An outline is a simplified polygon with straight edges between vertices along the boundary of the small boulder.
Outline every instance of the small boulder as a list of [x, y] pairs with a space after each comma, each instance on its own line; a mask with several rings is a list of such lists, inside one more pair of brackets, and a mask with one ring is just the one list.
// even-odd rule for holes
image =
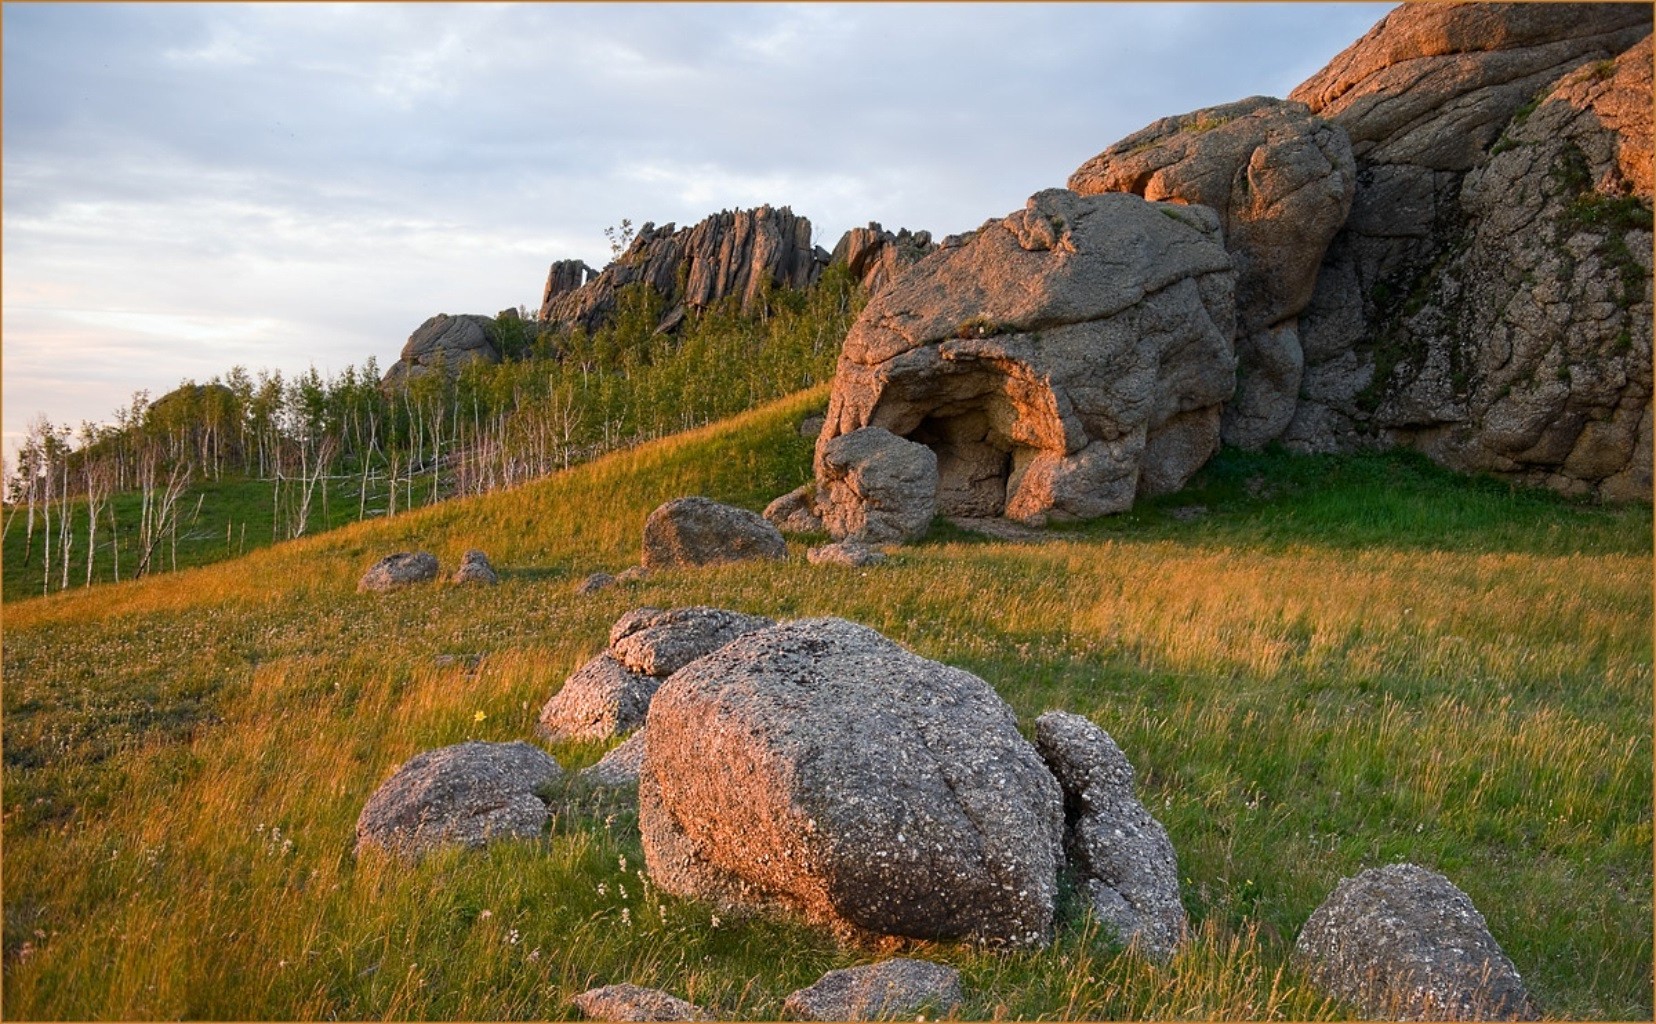
[[762, 514], [765, 519], [773, 524], [781, 533], [809, 533], [823, 531], [823, 522], [816, 509], [816, 487], [814, 482], [807, 483], [775, 499], [766, 507]]
[[649, 576], [650, 570], [643, 565], [633, 565], [615, 576], [616, 583], [631, 583], [644, 580]]
[[660, 679], [629, 670], [607, 652], [590, 660], [569, 677], [559, 691], [546, 702], [539, 715], [537, 733], [548, 742], [601, 739], [625, 734], [643, 723], [652, 697], [660, 684]]
[[774, 625], [774, 620], [711, 607], [687, 607], [664, 611], [641, 609], [630, 612], [612, 627], [609, 654], [627, 670], [663, 679], [693, 661], [720, 648], [741, 636]]
[[426, 552], [401, 552], [386, 556], [369, 569], [359, 580], [358, 592], [385, 592], [409, 585], [434, 580], [438, 574], [438, 563], [436, 557]]
[[905, 958], [894, 958], [875, 964], [830, 971], [810, 987], [792, 992], [783, 1003], [783, 1013], [798, 1019], [820, 1021], [854, 1021], [911, 1018], [927, 1007], [934, 1007], [937, 1014], [947, 1014], [964, 1002], [957, 969], [927, 961]]
[[818, 454], [818, 472], [822, 493], [820, 507], [823, 524], [836, 540], [849, 539], [866, 542], [904, 542], [920, 538], [926, 533], [936, 512], [938, 484], [938, 457], [927, 445], [905, 439], [884, 428], [871, 426], [845, 433], [822, 444]]
[[1468, 896], [1441, 874], [1408, 863], [1368, 869], [1354, 878], [1344, 879], [1307, 921], [1297, 941], [1294, 956], [1316, 986], [1327, 994], [1354, 1003], [1367, 1018], [1399, 1020], [1534, 1020], [1538, 1014], [1514, 965], [1501, 949]]
[[808, 549], [806, 554], [808, 562], [813, 565], [828, 564], [852, 567], [865, 567], [883, 563], [886, 559], [886, 555], [873, 547], [854, 540], [844, 540], [835, 543]]
[[835, 618], [790, 622], [745, 636], [679, 670], [664, 683], [651, 705], [640, 782], [640, 827], [648, 870], [656, 885], [676, 895], [709, 900], [731, 911], [781, 911], [830, 928], [845, 938], [878, 942], [886, 935], [1027, 945], [1044, 943], [1052, 925], [1063, 821], [1061, 792], [1032, 746], [1018, 733], [1015, 715], [986, 682], [967, 672], [918, 657], [867, 627]]
[[613, 585], [617, 582], [617, 577], [611, 574], [603, 572], [596, 572], [589, 575], [576, 585], [575, 591], [577, 595], [584, 596], [593, 594]]
[[499, 579], [484, 552], [473, 549], [467, 551], [462, 558], [462, 563], [453, 576], [451, 581], [455, 584], [477, 584], [491, 586], [498, 584]]
[[705, 1010], [660, 990], [629, 984], [617, 984], [589, 990], [574, 997], [573, 1003], [588, 1019], [603, 1021], [645, 1022], [654, 1021], [704, 1021], [714, 1019]]
[[524, 742], [494, 743], [473, 741], [423, 752], [402, 765], [369, 799], [359, 816], [356, 828], [358, 854], [368, 847], [379, 847], [406, 858], [416, 858], [440, 846], [454, 844], [477, 847], [497, 838], [538, 836], [551, 813], [536, 791], [562, 777], [560, 765], [546, 753]]
[[797, 429], [799, 436], [809, 439], [814, 440], [819, 436], [825, 424], [825, 416], [821, 414], [813, 414], [802, 419]]
[[778, 530], [757, 513], [716, 502], [706, 497], [686, 497], [667, 502], [654, 510], [646, 520], [643, 533], [643, 566], [648, 570], [713, 564], [759, 558], [786, 559], [786, 544]]
[[1105, 731], [1083, 716], [1052, 710], [1036, 719], [1035, 744], [1064, 791], [1066, 810], [1065, 844], [1096, 917], [1114, 928], [1122, 942], [1135, 943], [1151, 958], [1166, 959], [1183, 939], [1188, 921], [1179, 894], [1176, 854], [1164, 827], [1153, 818], [1133, 793], [1134, 770], [1122, 751]]
[[607, 787], [623, 787], [637, 784], [644, 751], [645, 730], [640, 729], [607, 753], [595, 764], [579, 773], [579, 778], [592, 785]]

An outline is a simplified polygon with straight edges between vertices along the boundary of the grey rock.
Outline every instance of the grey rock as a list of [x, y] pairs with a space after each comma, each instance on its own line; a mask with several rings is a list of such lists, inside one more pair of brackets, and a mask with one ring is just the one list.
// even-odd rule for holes
[[651, 676], [629, 670], [606, 651], [582, 665], [546, 703], [539, 714], [537, 733], [550, 742], [599, 739], [622, 735], [641, 725], [660, 680]]
[[1236, 391], [1234, 272], [1216, 213], [1206, 207], [1150, 202], [1122, 192], [1084, 197], [1065, 190], [1049, 190], [1032, 197], [1025, 209], [944, 244], [872, 299], [847, 336], [837, 367], [825, 429], [815, 451], [819, 492], [826, 493], [825, 457], [836, 438], [873, 426], [932, 448], [937, 455], [937, 514], [1042, 521], [1048, 518], [1091, 518], [1127, 509], [1137, 495], [1177, 489], [1218, 449], [1221, 405]]
[[739, 637], [775, 625], [772, 619], [712, 607], [686, 607], [662, 611], [640, 609], [628, 613], [612, 629], [609, 654], [628, 671], [664, 678], [693, 661], [714, 651]]
[[856, 1021], [910, 1018], [930, 1006], [938, 1016], [952, 1012], [964, 1002], [958, 971], [951, 967], [927, 961], [906, 958], [893, 958], [874, 964], [830, 971], [812, 986], [792, 992], [783, 1003], [783, 1013], [797, 1019], [820, 1021]]
[[799, 436], [814, 440], [819, 436], [825, 423], [825, 416], [820, 414], [813, 414], [802, 419], [798, 427]]
[[1441, 874], [1410, 864], [1396, 864], [1367, 870], [1342, 882], [1305, 923], [1295, 947], [1294, 957], [1320, 991], [1355, 1004], [1364, 1015], [1377, 1020], [1537, 1020], [1537, 1012], [1516, 969], [1488, 931], [1487, 924], [1468, 896]]
[[623, 583], [631, 583], [646, 579], [651, 572], [645, 565], [636, 565], [627, 568], [616, 576], [616, 582]]
[[382, 383], [386, 386], [400, 385], [441, 368], [449, 377], [457, 377], [468, 364], [478, 360], [495, 365], [502, 359], [491, 338], [492, 318], [475, 314], [437, 314], [427, 320], [411, 334], [398, 359], [388, 371]]
[[829, 534], [836, 539], [869, 542], [902, 542], [918, 539], [926, 533], [935, 514], [939, 482], [937, 455], [925, 445], [904, 439], [881, 427], [867, 427], [837, 436], [820, 446], [817, 459], [820, 515]]
[[464, 554], [461, 564], [452, 577], [452, 582], [456, 584], [476, 584], [492, 586], [498, 584], [499, 580], [485, 553], [479, 550], [471, 549]]
[[697, 496], [677, 499], [663, 504], [651, 512], [644, 525], [642, 565], [647, 570], [695, 566], [753, 559], [785, 559], [786, 543], [777, 529], [758, 514]]
[[809, 563], [815, 565], [839, 565], [856, 568], [877, 565], [886, 561], [886, 554], [866, 544], [852, 540], [844, 540], [835, 543], [808, 549], [806, 554]]
[[578, 595], [585, 596], [593, 594], [614, 585], [618, 580], [615, 575], [600, 571], [590, 574], [577, 584], [575, 591]]
[[905, 228], [893, 233], [884, 229], [876, 222], [870, 222], [867, 227], [850, 229], [841, 238], [830, 257], [830, 264], [843, 264], [870, 296], [876, 295], [908, 268], [937, 248], [928, 231], [913, 232]]
[[1184, 939], [1188, 920], [1179, 895], [1176, 854], [1164, 827], [1152, 817], [1133, 792], [1134, 769], [1106, 731], [1082, 716], [1051, 710], [1036, 720], [1035, 744], [1066, 795], [1066, 847], [1096, 916], [1115, 930], [1121, 941], [1135, 943], [1150, 957], [1166, 960]]
[[632, 733], [627, 739], [604, 755], [598, 762], [579, 773], [579, 778], [593, 785], [608, 787], [623, 787], [637, 784], [644, 751], [646, 731], [641, 729]]
[[439, 567], [436, 557], [426, 552], [401, 552], [386, 556], [369, 569], [359, 580], [358, 592], [384, 592], [410, 585], [435, 580]]
[[367, 801], [356, 824], [357, 853], [374, 846], [406, 858], [414, 858], [443, 845], [481, 846], [493, 839], [538, 836], [551, 813], [536, 791], [562, 778], [561, 768], [547, 753], [525, 743], [490, 743], [473, 741], [423, 752], [402, 765]]
[[763, 511], [762, 516], [784, 534], [821, 532], [825, 527], [816, 507], [816, 483], [808, 482], [773, 500]]
[[554, 262], [549, 269], [547, 280], [543, 291], [542, 310], [547, 309], [553, 301], [582, 287], [598, 273], [579, 259], [567, 259]]
[[631, 984], [616, 984], [586, 991], [573, 998], [574, 1004], [587, 1019], [605, 1021], [641, 1022], [660, 1021], [704, 1021], [713, 1019], [706, 1010], [659, 990]]
[[1044, 943], [1052, 924], [1063, 817], [1059, 787], [1017, 728], [1014, 715], [986, 683], [966, 672], [918, 657], [865, 627], [834, 618], [788, 623], [750, 634], [681, 669], [663, 684], [650, 709], [640, 781], [640, 825], [648, 872], [663, 890], [733, 910], [790, 912], [848, 938], [960, 938], [1021, 945]]

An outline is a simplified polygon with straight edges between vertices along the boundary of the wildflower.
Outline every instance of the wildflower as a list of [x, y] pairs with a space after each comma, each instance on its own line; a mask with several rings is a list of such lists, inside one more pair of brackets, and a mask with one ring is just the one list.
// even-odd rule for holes
[[480, 723], [484, 721], [487, 717], [486, 713], [479, 709], [474, 716], [474, 721]]
[[621, 920], [624, 925], [630, 925], [631, 921], [630, 916], [630, 909], [623, 907], [621, 913]]
[[527, 955], [526, 959], [530, 962], [537, 962], [543, 953], [540, 947], [536, 947]]
[[509, 931], [508, 936], [508, 943], [515, 946], [520, 940], [520, 934], [519, 930], [514, 928]]
[[493, 916], [492, 911], [488, 909], [484, 909], [479, 912], [477, 919], [480, 920], [487, 920]]

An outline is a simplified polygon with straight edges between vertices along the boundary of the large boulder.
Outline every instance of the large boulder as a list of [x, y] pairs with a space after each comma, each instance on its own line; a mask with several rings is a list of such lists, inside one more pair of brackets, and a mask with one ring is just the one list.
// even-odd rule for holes
[[1222, 426], [1224, 442], [1255, 450], [1279, 436], [1291, 420], [1297, 404], [1303, 360], [1298, 337], [1298, 317], [1310, 300], [1324, 252], [1349, 213], [1357, 179], [1350, 144], [1344, 130], [1312, 115], [1304, 104], [1261, 96], [1163, 119], [1121, 140], [1076, 170], [1068, 184], [1077, 193], [1130, 192], [1148, 199], [1207, 205], [1217, 211], [1236, 270], [1238, 391], [1226, 406]]
[[664, 679], [685, 665], [745, 635], [774, 625], [774, 620], [718, 608], [697, 606], [665, 610], [647, 609], [634, 610], [621, 618], [611, 630], [609, 653], [628, 670]]
[[361, 811], [356, 826], [357, 852], [374, 846], [406, 858], [415, 858], [443, 845], [481, 846], [493, 839], [538, 836], [551, 813], [537, 791], [563, 777], [559, 764], [543, 751], [523, 742], [495, 743], [473, 741], [423, 752], [402, 765], [378, 788]]
[[1152, 817], [1133, 792], [1134, 768], [1107, 732], [1083, 716], [1052, 710], [1036, 720], [1035, 744], [1064, 791], [1066, 810], [1065, 846], [1095, 917], [1113, 929], [1122, 942], [1133, 943], [1152, 958], [1166, 959], [1184, 939], [1188, 920], [1180, 898], [1176, 854], [1164, 827]]
[[545, 704], [538, 717], [537, 733], [549, 742], [602, 739], [624, 734], [642, 725], [652, 698], [660, 685], [660, 679], [644, 673], [630, 670], [607, 651], [584, 663]]
[[925, 960], [899, 957], [872, 964], [829, 971], [812, 986], [792, 992], [783, 1003], [784, 1014], [795, 1019], [819, 1021], [851, 1021], [909, 1019], [930, 1006], [938, 1016], [952, 1013], [964, 1000], [957, 969]]
[[705, 497], [693, 496], [668, 501], [651, 512], [644, 525], [642, 566], [648, 571], [756, 559], [786, 559], [786, 543], [777, 529], [760, 515], [747, 510], [722, 504]]
[[391, 366], [382, 383], [387, 386], [405, 383], [440, 369], [451, 377], [456, 377], [472, 362], [500, 363], [502, 357], [492, 341], [493, 318], [476, 314], [437, 314], [424, 322], [410, 335], [396, 363]]
[[969, 673], [915, 656], [869, 628], [834, 618], [787, 623], [746, 636], [674, 673], [657, 694], [649, 712], [640, 782], [640, 825], [649, 875], [664, 890], [736, 910], [789, 912], [858, 940], [894, 936], [1027, 944], [1045, 942], [1051, 927], [1063, 822], [1061, 792], [1035, 751], [1018, 732], [1014, 715], [987, 684]]
[[425, 552], [401, 552], [386, 556], [369, 568], [359, 580], [358, 592], [382, 592], [399, 589], [406, 586], [434, 580], [438, 574], [439, 564], [435, 556]]
[[1637, 170], [1649, 131], [1650, 50], [1632, 50], [1652, 32], [1649, 10], [1624, 4], [1404, 4], [1290, 96], [1349, 133], [1360, 182], [1346, 225], [1331, 243], [1299, 330], [1305, 357], [1301, 402], [1282, 440], [1296, 450], [1331, 451], [1409, 445], [1454, 468], [1491, 472], [1573, 493], [1650, 498], [1648, 444], [1650, 195]]
[[1343, 881], [1307, 921], [1295, 945], [1295, 958], [1319, 990], [1354, 1004], [1368, 1018], [1394, 1020], [1532, 1020], [1538, 1015], [1517, 970], [1490, 934], [1485, 921], [1467, 895], [1442, 875], [1408, 863], [1370, 869]]
[[821, 446], [818, 460], [819, 493], [817, 508], [825, 528], [836, 540], [849, 539], [866, 543], [901, 542], [919, 539], [926, 533], [935, 514], [939, 487], [938, 456], [926, 445], [904, 439], [881, 427], [867, 427], [834, 437]]
[[827, 420], [815, 454], [820, 486], [829, 445], [841, 436], [873, 425], [934, 449], [938, 462], [937, 512], [946, 515], [1003, 515], [1016, 519], [1089, 518], [1127, 509], [1137, 495], [1166, 493], [1181, 487], [1218, 447], [1220, 407], [1235, 391], [1235, 276], [1215, 212], [1205, 207], [1149, 202], [1130, 194], [1082, 195], [1054, 188], [1031, 197], [1027, 208], [942, 245], [872, 300], [849, 332], [838, 363]]

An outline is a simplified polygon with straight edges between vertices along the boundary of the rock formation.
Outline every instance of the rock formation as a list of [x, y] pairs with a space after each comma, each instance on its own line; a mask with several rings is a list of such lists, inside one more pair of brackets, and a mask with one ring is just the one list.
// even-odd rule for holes
[[894, 233], [887, 231], [877, 222], [870, 222], [866, 228], [852, 228], [843, 235], [831, 254], [830, 265], [844, 264], [851, 276], [862, 285], [869, 297], [879, 293], [904, 270], [937, 248], [928, 231], [913, 232], [905, 228]]
[[1485, 921], [1467, 895], [1442, 875], [1408, 863], [1370, 869], [1343, 881], [1307, 921], [1295, 946], [1295, 959], [1321, 991], [1355, 1004], [1367, 1018], [1394, 1020], [1532, 1020], [1538, 1016], [1518, 972], [1490, 934]]
[[693, 496], [667, 502], [652, 511], [644, 524], [642, 565], [647, 572], [667, 568], [705, 565], [757, 558], [780, 559], [786, 558], [786, 543], [777, 529], [760, 515], [747, 510], [721, 504], [705, 497]]
[[791, 1018], [816, 1021], [852, 1021], [910, 1019], [930, 1006], [939, 1018], [957, 1009], [964, 1000], [957, 969], [928, 961], [898, 957], [877, 963], [826, 972], [815, 984], [791, 993], [783, 1003], [783, 1012]]
[[730, 295], [737, 298], [744, 313], [754, 310], [764, 290], [773, 287], [803, 288], [817, 281], [829, 255], [812, 244], [810, 221], [786, 208], [763, 206], [753, 210], [722, 211], [687, 229], [646, 224], [634, 238], [627, 251], [600, 272], [571, 288], [578, 273], [585, 274], [588, 268], [573, 269], [571, 260], [552, 264], [539, 319], [551, 328], [595, 330], [617, 312], [623, 288], [642, 284], [661, 299], [661, 327], [668, 330], [690, 311], [702, 309]]
[[773, 619], [710, 607], [686, 607], [667, 610], [637, 609], [624, 616], [612, 627], [609, 650], [612, 656], [629, 670], [661, 678], [745, 635], [767, 628], [775, 624]]
[[1052, 924], [1063, 817], [1059, 786], [1017, 728], [1013, 713], [985, 682], [969, 673], [917, 657], [868, 628], [833, 618], [786, 623], [742, 638], [676, 672], [657, 693], [648, 716], [639, 794], [639, 820], [648, 871], [656, 884], [670, 893], [710, 900], [729, 909], [789, 911], [850, 937], [962, 938], [1018, 944], [1043, 943]]
[[1299, 328], [1307, 362], [1298, 411], [1282, 439], [1296, 450], [1326, 451], [1408, 444], [1457, 469], [1494, 472], [1572, 493], [1650, 499], [1649, 421], [1651, 320], [1648, 149], [1650, 106], [1650, 12], [1637, 4], [1415, 4], [1401, 6], [1290, 96], [1348, 133], [1357, 162], [1358, 187], [1347, 223], [1331, 245]]
[[461, 564], [451, 578], [453, 584], [471, 584], [491, 586], [498, 584], [499, 579], [485, 553], [475, 548], [465, 552]]
[[607, 650], [582, 665], [544, 705], [538, 717], [537, 734], [549, 742], [603, 739], [627, 733], [643, 724], [651, 699], [662, 682], [659, 678], [628, 669]]
[[1213, 454], [1219, 443], [1220, 407], [1235, 391], [1235, 277], [1216, 214], [1206, 207], [1151, 203], [1127, 193], [1084, 197], [1065, 190], [1049, 190], [1032, 197], [1025, 210], [986, 224], [970, 237], [949, 239], [870, 302], [846, 339], [836, 372], [827, 422], [816, 449], [819, 490], [824, 490], [823, 457], [838, 437], [872, 425], [934, 449], [939, 480], [935, 510], [944, 515], [1004, 515], [1015, 519], [1089, 518], [1128, 508], [1136, 495], [1176, 491]]
[[439, 314], [428, 319], [411, 334], [398, 359], [389, 369], [381, 384], [388, 387], [406, 383], [441, 368], [451, 376], [457, 376], [469, 363], [480, 360], [492, 364], [500, 363], [501, 357], [491, 338], [492, 318], [475, 314], [448, 315]]
[[397, 589], [414, 584], [434, 580], [438, 574], [439, 564], [435, 556], [425, 552], [401, 552], [386, 556], [372, 566], [359, 580], [358, 592], [383, 592]]
[[561, 767], [546, 753], [523, 742], [491, 743], [473, 741], [423, 752], [404, 764], [374, 793], [361, 812], [356, 825], [357, 851], [376, 846], [406, 858], [416, 858], [440, 846], [453, 844], [476, 847], [497, 838], [538, 836], [551, 813], [537, 791], [562, 777]]
[[919, 540], [929, 528], [936, 509], [939, 488], [938, 455], [926, 445], [904, 439], [883, 428], [873, 425], [838, 435], [818, 446], [819, 514], [825, 529], [837, 540], [850, 540], [868, 543]]
[[1304, 361], [1298, 337], [1298, 316], [1309, 302], [1327, 245], [1347, 219], [1357, 179], [1346, 132], [1313, 115], [1304, 104], [1256, 97], [1162, 120], [1121, 140], [1074, 172], [1068, 186], [1079, 193], [1132, 192], [1147, 199], [1206, 205], [1217, 211], [1236, 270], [1238, 383], [1224, 411], [1223, 438], [1227, 444], [1256, 449], [1280, 435], [1294, 416]]

